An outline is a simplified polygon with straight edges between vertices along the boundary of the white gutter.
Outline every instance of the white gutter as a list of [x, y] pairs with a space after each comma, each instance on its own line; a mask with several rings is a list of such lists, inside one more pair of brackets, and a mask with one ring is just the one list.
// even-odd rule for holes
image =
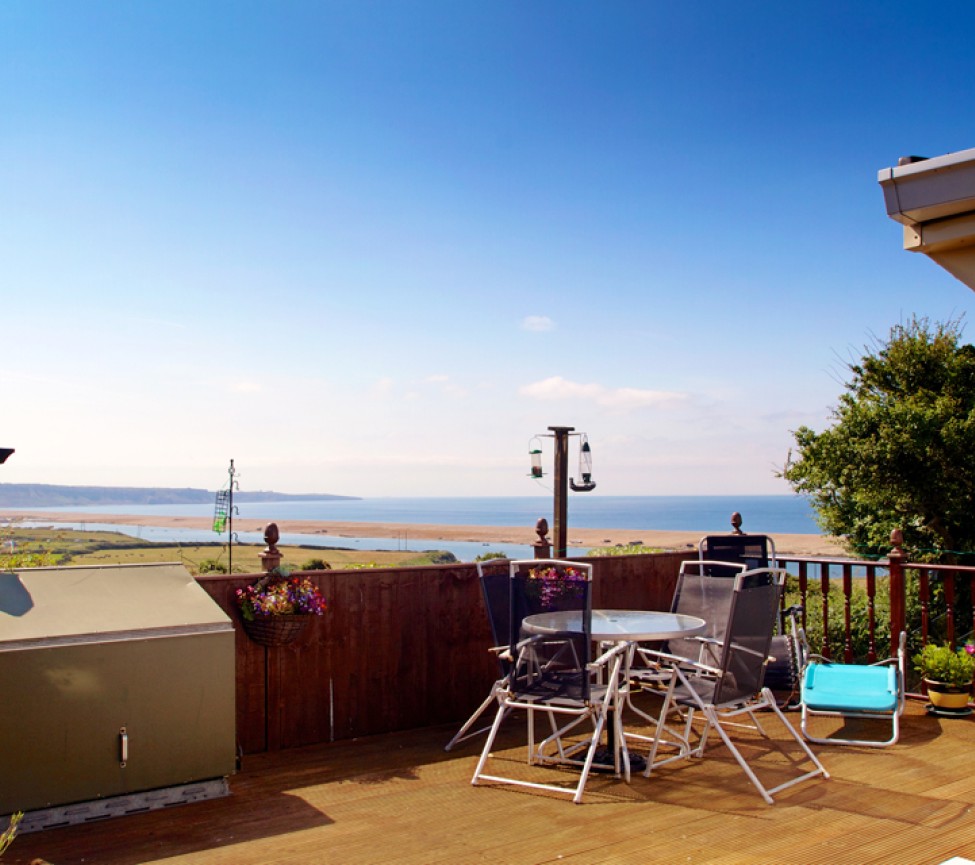
[[883, 190], [888, 216], [904, 225], [904, 248], [910, 251], [923, 252], [971, 288], [975, 289], [975, 148], [933, 158], [903, 157], [897, 167], [884, 169], [878, 172], [878, 180]]

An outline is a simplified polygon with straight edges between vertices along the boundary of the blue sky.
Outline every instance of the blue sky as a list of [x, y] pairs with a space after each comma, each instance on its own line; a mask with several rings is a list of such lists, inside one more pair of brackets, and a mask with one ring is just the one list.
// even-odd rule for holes
[[789, 493], [776, 474], [800, 425], [823, 429], [845, 379], [844, 362], [914, 313], [938, 320], [966, 316], [975, 295], [926, 258], [903, 251], [900, 227], [886, 216], [876, 173], [907, 153], [934, 156], [975, 146], [971, 109], [975, 6], [950, 1], [924, 13], [916, 3], [494, 2], [128, 2], [6, 0], [0, 7], [0, 274], [3, 285], [2, 444], [18, 451], [0, 470], [2, 482], [220, 487], [233, 457], [243, 488], [359, 495], [541, 495], [551, 486], [528, 478], [530, 438], [553, 425], [570, 425], [590, 436], [596, 495]]

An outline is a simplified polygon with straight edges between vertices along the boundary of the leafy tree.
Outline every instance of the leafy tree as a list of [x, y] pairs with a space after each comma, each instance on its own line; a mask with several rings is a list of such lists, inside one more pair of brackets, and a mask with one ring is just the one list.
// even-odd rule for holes
[[832, 414], [834, 425], [820, 434], [805, 426], [793, 432], [799, 456], [781, 472], [796, 491], [809, 497], [824, 531], [845, 538], [851, 551], [867, 555], [881, 555], [890, 549], [889, 534], [895, 527], [904, 530], [904, 547], [915, 560], [955, 561], [959, 552], [975, 551], [975, 521], [972, 517], [975, 494], [975, 346], [962, 344], [959, 321], [935, 324], [916, 318], [891, 330], [889, 342], [876, 344], [859, 362], [848, 364], [852, 377]]

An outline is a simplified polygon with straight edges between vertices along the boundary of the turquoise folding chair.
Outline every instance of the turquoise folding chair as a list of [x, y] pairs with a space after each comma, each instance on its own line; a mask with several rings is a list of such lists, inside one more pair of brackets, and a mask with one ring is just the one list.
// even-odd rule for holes
[[[823, 744], [841, 744], [874, 747], [885, 747], [895, 744], [899, 737], [899, 719], [904, 707], [905, 687], [906, 633], [901, 632], [897, 655], [871, 665], [858, 665], [834, 663], [818, 655], [807, 655], [808, 660], [802, 675], [800, 695], [802, 733], [808, 741]], [[829, 716], [850, 719], [876, 719], [890, 721], [891, 733], [887, 739], [857, 739], [838, 736], [818, 737], [811, 734], [808, 728], [809, 720], [815, 716]]]

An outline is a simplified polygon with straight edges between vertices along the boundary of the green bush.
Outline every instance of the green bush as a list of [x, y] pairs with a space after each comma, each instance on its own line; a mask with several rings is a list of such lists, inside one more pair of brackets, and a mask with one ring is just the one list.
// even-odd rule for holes
[[474, 562], [480, 562], [499, 559], [503, 560], [509, 558], [505, 553], [496, 551], [489, 551], [475, 557]]
[[605, 557], [629, 555], [640, 555], [661, 552], [660, 548], [652, 547], [640, 544], [629, 544], [607, 547], [600, 547], [589, 550], [588, 557]]
[[218, 560], [214, 559], [205, 559], [200, 561], [197, 567], [198, 574], [217, 573], [224, 574], [228, 573], [227, 566]]
[[0, 570], [8, 571], [29, 568], [52, 567], [64, 564], [68, 561], [69, 557], [62, 554], [39, 552], [26, 552], [22, 553], [16, 553], [0, 556]]
[[300, 570], [304, 570], [308, 571], [313, 570], [330, 570], [332, 566], [321, 558], [312, 558], [307, 560], [300, 566]]

